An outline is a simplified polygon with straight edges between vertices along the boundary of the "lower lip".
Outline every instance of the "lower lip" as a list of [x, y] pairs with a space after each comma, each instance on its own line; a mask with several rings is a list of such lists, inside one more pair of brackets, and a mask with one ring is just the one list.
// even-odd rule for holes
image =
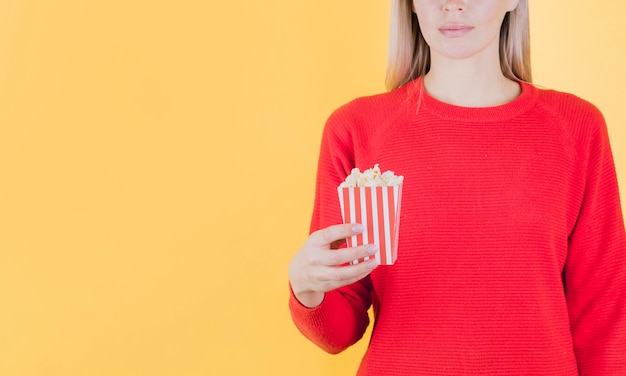
[[471, 27], [464, 27], [460, 28], [445, 28], [439, 29], [443, 36], [450, 38], [458, 38], [463, 36], [470, 32], [473, 28]]

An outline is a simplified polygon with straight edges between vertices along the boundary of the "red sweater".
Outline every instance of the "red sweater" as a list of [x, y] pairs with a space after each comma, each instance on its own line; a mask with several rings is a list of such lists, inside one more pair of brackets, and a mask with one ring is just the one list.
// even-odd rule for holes
[[375, 321], [370, 344], [359, 368], [358, 375], [626, 375], [626, 242], [613, 161], [603, 117], [594, 106], [574, 96], [521, 83], [522, 95], [507, 105], [485, 108], [464, 108], [446, 104], [427, 95], [419, 79], [389, 93], [358, 99], [336, 110], [329, 119], [323, 134], [311, 231], [342, 222], [336, 188], [355, 166], [363, 170], [379, 162], [381, 169], [405, 175], [401, 213], [398, 258], [395, 265], [378, 267], [364, 280], [326, 294], [323, 304], [311, 310], [303, 306], [291, 294], [290, 309], [295, 323], [304, 335], [329, 353], [340, 352], [360, 339], [369, 323], [367, 309], [373, 304]]

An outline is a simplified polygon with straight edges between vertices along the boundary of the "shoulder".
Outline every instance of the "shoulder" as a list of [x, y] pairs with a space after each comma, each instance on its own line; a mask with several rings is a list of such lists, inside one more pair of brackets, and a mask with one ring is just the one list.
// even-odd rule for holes
[[327, 128], [347, 128], [367, 130], [373, 127], [380, 128], [389, 118], [400, 116], [404, 113], [403, 109], [407, 107], [402, 105], [409, 102], [414, 93], [412, 89], [413, 85], [410, 83], [400, 88], [389, 92], [359, 97], [344, 104], [332, 112], [327, 121]]
[[561, 133], [569, 142], [578, 158], [585, 158], [601, 150], [609, 150], [609, 142], [607, 126], [604, 116], [596, 106], [587, 100], [570, 93], [545, 89], [537, 89], [538, 95], [537, 106], [541, 109], [538, 111], [545, 116], [543, 122], [559, 129]]
[[540, 108], [550, 113], [564, 121], [571, 126], [575, 127], [592, 128], [601, 128], [605, 127], [605, 120], [600, 110], [593, 104], [587, 100], [570, 93], [550, 89], [536, 88], [538, 95], [538, 99], [537, 103]]

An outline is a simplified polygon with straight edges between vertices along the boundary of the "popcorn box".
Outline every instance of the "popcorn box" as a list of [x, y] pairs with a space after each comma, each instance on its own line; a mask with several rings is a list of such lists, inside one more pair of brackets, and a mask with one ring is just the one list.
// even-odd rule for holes
[[361, 223], [364, 228], [363, 232], [347, 239], [348, 246], [352, 247], [365, 244], [377, 244], [380, 250], [376, 255], [353, 261], [354, 264], [375, 258], [383, 265], [393, 265], [397, 258], [397, 253], [402, 185], [398, 185], [383, 186], [349, 187], [338, 187], [338, 193], [344, 223]]

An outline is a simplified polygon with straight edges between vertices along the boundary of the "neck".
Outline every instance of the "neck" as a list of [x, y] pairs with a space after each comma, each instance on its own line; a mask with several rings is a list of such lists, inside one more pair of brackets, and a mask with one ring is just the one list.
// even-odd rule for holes
[[521, 90], [518, 83], [507, 78], [502, 74], [498, 58], [482, 59], [478, 57], [467, 59], [447, 59], [433, 54], [431, 58], [431, 69], [424, 77], [424, 87], [431, 96], [443, 102], [464, 107], [488, 107], [501, 105], [509, 102], [520, 96]]

